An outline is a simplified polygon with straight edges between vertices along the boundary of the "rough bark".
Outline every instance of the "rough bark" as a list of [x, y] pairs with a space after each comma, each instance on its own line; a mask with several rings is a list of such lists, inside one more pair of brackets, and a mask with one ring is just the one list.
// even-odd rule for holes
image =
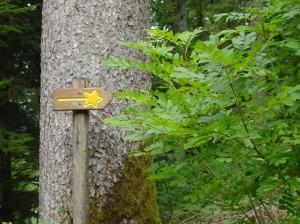
[[187, 8], [186, 4], [187, 4], [185, 0], [178, 0], [180, 1], [176, 1], [175, 8], [175, 12], [176, 18], [174, 22], [173, 28], [172, 29], [175, 33], [180, 32], [186, 31], [187, 29]]
[[[126, 70], [122, 71], [106, 67], [100, 63], [100, 58], [119, 55], [127, 57], [140, 58], [144, 56], [132, 50], [117, 46], [117, 41], [134, 41], [144, 39], [145, 35], [144, 29], [149, 28], [149, 22], [150, 4], [148, 0], [126, 0], [122, 1], [110, 0], [105, 1], [99, 0], [50, 0], [43, 3], [43, 27], [41, 49], [41, 103], [40, 126], [40, 164], [39, 215], [40, 221], [50, 220], [54, 223], [72, 223], [72, 146], [71, 142], [72, 112], [60, 112], [52, 111], [52, 101], [51, 97], [52, 89], [72, 88], [72, 78], [76, 76], [90, 79], [90, 87], [100, 87], [111, 93], [125, 89], [149, 89], [151, 80], [149, 75], [140, 71]], [[108, 204], [114, 201], [113, 197], [116, 193], [116, 186], [124, 185], [122, 181], [127, 177], [124, 172], [138, 169], [145, 170], [151, 159], [145, 158], [143, 164], [132, 163], [128, 162], [127, 153], [140, 147], [138, 144], [130, 144], [124, 141], [125, 133], [103, 124], [102, 120], [120, 113], [128, 103], [114, 98], [104, 110], [90, 111], [89, 128], [89, 169], [90, 223], [104, 223], [111, 216], [115, 218], [113, 223], [160, 223], [155, 198], [155, 183], [144, 180], [145, 175], [139, 175], [143, 180], [141, 184], [146, 186], [145, 196], [135, 213], [120, 214], [116, 212], [112, 215], [105, 212]], [[118, 192], [118, 195], [123, 194], [126, 201], [126, 188], [122, 187], [123, 192]], [[139, 192], [139, 187], [135, 185], [135, 191]], [[126, 183], [136, 179], [126, 179]], [[145, 211], [153, 211], [146, 215]], [[136, 201], [129, 198], [129, 202]], [[115, 204], [117, 210], [119, 205]]]

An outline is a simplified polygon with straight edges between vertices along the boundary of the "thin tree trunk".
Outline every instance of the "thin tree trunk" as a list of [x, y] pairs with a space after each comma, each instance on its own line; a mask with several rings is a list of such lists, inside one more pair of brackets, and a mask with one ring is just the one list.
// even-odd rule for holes
[[197, 14], [197, 27], [202, 27], [204, 26], [203, 19], [203, 7], [202, 9], [203, 0], [198, 0], [196, 4], [197, 4], [196, 8]]
[[186, 31], [187, 29], [187, 4], [185, 0], [177, 0], [175, 4], [175, 14], [176, 18], [172, 29], [175, 33], [180, 32]]
[[11, 175], [11, 168], [12, 170], [11, 163], [11, 156], [6, 153], [2, 152], [0, 152], [0, 207], [0, 222], [9, 222], [13, 221], [13, 213], [14, 209], [13, 200], [13, 190], [11, 180], [12, 176]]
[[[72, 88], [72, 77], [89, 78], [91, 87], [97, 87], [104, 88], [109, 94], [126, 89], [149, 89], [151, 84], [151, 77], [145, 72], [129, 70], [122, 71], [106, 67], [100, 63], [100, 58], [119, 55], [127, 57], [141, 58], [142, 56], [135, 51], [117, 46], [117, 41], [133, 41], [145, 39], [144, 29], [150, 28], [150, 4], [148, 0], [103, 1], [97, 0], [72, 0], [68, 1], [54, 0], [44, 1], [43, 8], [43, 27], [41, 49], [41, 66], [42, 70], [41, 79], [40, 156], [39, 222], [50, 220], [54, 223], [72, 223], [72, 157], [71, 132], [72, 112], [53, 112], [51, 94], [53, 89]], [[118, 100], [115, 97], [103, 111], [90, 111], [89, 128], [89, 198], [90, 223], [160, 223], [156, 202], [155, 182], [145, 181], [147, 167], [151, 164], [152, 158], [147, 157], [136, 160], [127, 157], [128, 152], [143, 147], [139, 144], [130, 144], [124, 140], [125, 133], [103, 124], [102, 120], [120, 113], [127, 106], [127, 102]]]

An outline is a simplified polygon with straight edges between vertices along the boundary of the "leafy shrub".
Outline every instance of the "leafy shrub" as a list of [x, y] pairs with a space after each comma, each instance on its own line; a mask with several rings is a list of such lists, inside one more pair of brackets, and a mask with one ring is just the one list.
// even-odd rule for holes
[[[119, 42], [124, 46], [136, 49], [146, 54], [151, 58], [150, 62], [116, 57], [101, 60], [108, 66], [116, 66], [122, 69], [145, 69], [160, 81], [159, 89], [149, 91], [133, 91], [125, 90], [114, 95], [121, 99], [129, 99], [135, 101], [122, 114], [104, 121], [130, 132], [125, 139], [136, 141], [144, 140], [151, 143], [141, 152], [136, 152], [132, 155], [153, 154], [157, 161], [149, 168], [149, 179], [158, 179], [158, 200], [168, 214], [180, 213], [188, 211], [205, 213], [215, 211], [229, 211], [242, 213], [236, 220], [243, 220], [260, 223], [264, 218], [261, 214], [262, 209], [272, 222], [277, 220], [268, 209], [268, 205], [274, 205], [287, 212], [291, 219], [296, 220], [299, 215], [299, 185], [300, 137], [299, 126], [300, 72], [299, 11], [300, 5], [297, 1], [269, 0], [264, 8], [251, 8], [245, 13], [224, 14], [215, 16], [216, 21], [225, 16], [229, 20], [244, 20], [251, 25], [240, 26], [232, 30], [224, 30], [205, 41], [194, 40], [203, 30], [199, 28], [193, 31], [176, 34], [158, 29], [148, 30], [149, 41], [145, 42], [129, 43]], [[254, 211], [250, 218], [248, 210]]]

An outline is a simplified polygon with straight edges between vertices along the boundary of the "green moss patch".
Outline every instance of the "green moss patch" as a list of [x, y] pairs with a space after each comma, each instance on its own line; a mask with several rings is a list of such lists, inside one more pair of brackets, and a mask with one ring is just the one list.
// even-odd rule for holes
[[135, 223], [159, 224], [161, 223], [159, 216], [156, 200], [156, 189], [154, 181], [146, 180], [147, 174], [146, 169], [153, 163], [153, 156], [142, 156], [140, 157], [127, 157], [124, 162], [125, 166], [124, 169], [120, 169], [119, 172], [121, 176], [118, 182], [114, 186], [108, 196], [108, 200], [100, 212], [97, 206], [97, 199], [90, 203], [90, 207], [91, 219], [90, 223], [95, 224], [103, 223], [104, 224], [118, 224], [123, 222], [123, 220], [135, 220]]

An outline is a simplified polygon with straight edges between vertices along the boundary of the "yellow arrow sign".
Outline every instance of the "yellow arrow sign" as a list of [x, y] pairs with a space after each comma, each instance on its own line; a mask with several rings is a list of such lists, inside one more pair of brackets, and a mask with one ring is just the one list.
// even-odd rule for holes
[[90, 105], [96, 108], [97, 108], [98, 102], [102, 101], [103, 99], [103, 98], [99, 96], [96, 90], [94, 90], [91, 94], [86, 92], [83, 92], [83, 93], [85, 97], [79, 98], [59, 98], [56, 100], [61, 101], [77, 101], [75, 100], [83, 101], [83, 100], [85, 101], [83, 107], [86, 107]]
[[102, 109], [111, 101], [112, 97], [108, 95], [106, 91], [100, 88], [93, 89], [89, 88], [85, 88], [81, 89], [59, 89], [53, 90], [53, 110], [85, 110], [98, 109]]

